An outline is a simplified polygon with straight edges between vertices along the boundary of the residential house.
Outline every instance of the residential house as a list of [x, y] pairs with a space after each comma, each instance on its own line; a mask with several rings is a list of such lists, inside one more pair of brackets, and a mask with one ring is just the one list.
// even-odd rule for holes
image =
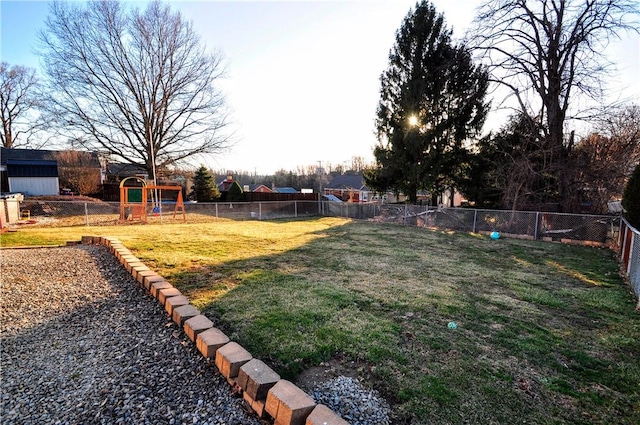
[[218, 184], [218, 188], [220, 192], [221, 193], [225, 193], [229, 191], [229, 189], [234, 182], [233, 175], [229, 174], [227, 177]]
[[332, 195], [341, 200], [347, 202], [368, 202], [372, 200], [373, 192], [365, 185], [362, 173], [348, 173], [334, 176], [334, 177], [323, 189], [323, 195]]
[[257, 193], [272, 193], [273, 191], [267, 186], [263, 184], [250, 184], [248, 185], [244, 185], [243, 188], [244, 192]]

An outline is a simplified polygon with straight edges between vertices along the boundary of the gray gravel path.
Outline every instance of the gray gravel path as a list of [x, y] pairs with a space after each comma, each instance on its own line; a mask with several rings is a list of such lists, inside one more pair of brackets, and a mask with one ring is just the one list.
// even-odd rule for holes
[[169, 318], [155, 300], [143, 292], [104, 246], [78, 246], [61, 248], [0, 251], [0, 341], [1, 347], [0, 420], [2, 424], [223, 424], [259, 425], [259, 421], [244, 409], [241, 399], [233, 396], [227, 383], [199, 354], [193, 345]]

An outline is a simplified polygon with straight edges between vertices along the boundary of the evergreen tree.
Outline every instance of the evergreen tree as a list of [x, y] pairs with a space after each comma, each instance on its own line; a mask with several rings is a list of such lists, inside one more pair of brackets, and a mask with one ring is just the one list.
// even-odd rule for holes
[[234, 181], [230, 186], [228, 191], [226, 200], [232, 202], [244, 201], [245, 200], [243, 190], [237, 181]]
[[389, 68], [381, 75], [381, 92], [376, 122], [378, 145], [374, 150], [376, 165], [364, 173], [367, 185], [379, 192], [390, 190], [404, 193], [412, 203], [416, 203], [418, 191], [425, 190], [437, 194], [458, 184], [466, 157], [465, 141], [474, 136], [481, 130], [488, 108], [484, 100], [488, 85], [488, 76], [484, 68], [474, 65], [469, 52], [464, 44], [454, 46], [451, 40], [451, 31], [446, 28], [443, 14], [437, 14], [433, 5], [424, 0], [410, 11], [396, 34], [396, 42], [389, 55]]
[[640, 164], [638, 164], [631, 176], [625, 188], [623, 196], [622, 204], [625, 209], [625, 217], [629, 223], [637, 229], [640, 229]]
[[213, 175], [209, 171], [203, 164], [196, 172], [194, 176], [194, 182], [190, 198], [199, 202], [210, 202], [220, 197], [220, 193], [215, 183]]

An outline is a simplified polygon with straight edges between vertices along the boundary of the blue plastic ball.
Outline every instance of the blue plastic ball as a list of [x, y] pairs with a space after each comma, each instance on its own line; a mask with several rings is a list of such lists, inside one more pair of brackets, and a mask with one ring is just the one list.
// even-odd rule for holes
[[490, 235], [491, 239], [499, 239], [500, 235], [497, 231], [492, 231]]

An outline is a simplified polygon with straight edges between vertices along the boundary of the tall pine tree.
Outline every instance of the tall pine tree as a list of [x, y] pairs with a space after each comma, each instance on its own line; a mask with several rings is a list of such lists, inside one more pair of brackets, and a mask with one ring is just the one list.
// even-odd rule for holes
[[396, 41], [389, 55], [389, 66], [381, 76], [381, 91], [376, 122], [378, 144], [374, 150], [376, 165], [365, 172], [365, 180], [370, 187], [379, 192], [392, 191], [405, 194], [411, 203], [416, 203], [419, 190], [438, 194], [457, 185], [466, 157], [465, 141], [477, 135], [483, 125], [488, 108], [485, 98], [488, 85], [488, 75], [484, 68], [474, 65], [470, 54], [465, 45], [454, 45], [442, 14], [437, 14], [434, 6], [425, 0], [417, 4], [415, 10], [410, 11], [396, 34]]
[[190, 198], [199, 202], [210, 202], [220, 197], [220, 193], [215, 183], [214, 178], [207, 168], [203, 164], [196, 172], [194, 176], [194, 182]]

